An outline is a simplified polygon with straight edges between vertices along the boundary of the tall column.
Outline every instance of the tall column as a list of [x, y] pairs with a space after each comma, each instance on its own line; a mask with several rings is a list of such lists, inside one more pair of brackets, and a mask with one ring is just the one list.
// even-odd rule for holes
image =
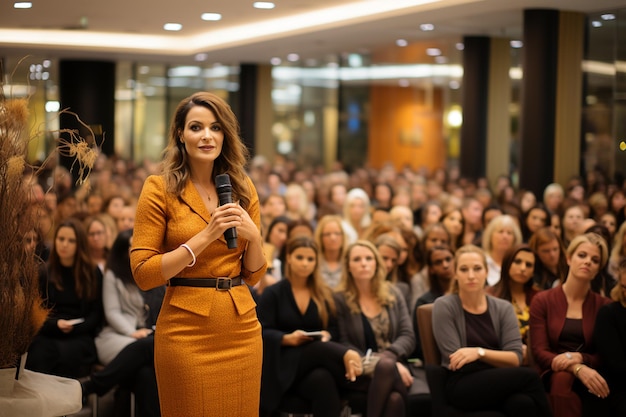
[[461, 127], [460, 162], [460, 172], [463, 177], [474, 179], [485, 176], [486, 172], [486, 148], [487, 126], [487, 106], [489, 71], [490, 41], [489, 37], [465, 37], [463, 55], [463, 95], [462, 99], [463, 117], [463, 123]]
[[[63, 60], [59, 61], [59, 87], [60, 107], [77, 114], [81, 121], [92, 129], [90, 133], [75, 116], [63, 112], [60, 117], [60, 129], [65, 130], [75, 130], [91, 144], [95, 141], [105, 155], [112, 155], [115, 149], [114, 124], [115, 90], [115, 63], [108, 61]], [[73, 186], [75, 186], [79, 174], [76, 167], [72, 168], [76, 158], [63, 152], [59, 161], [62, 166], [72, 170]], [[67, 141], [70, 140], [70, 134], [63, 133], [61, 138]], [[92, 132], [96, 137], [91, 137]]]
[[274, 155], [274, 150], [271, 132], [273, 121], [273, 108], [271, 96], [272, 85], [271, 66], [254, 64], [242, 64], [240, 68], [240, 85], [238, 101], [239, 105], [239, 120], [241, 127], [241, 134], [244, 141], [250, 150], [252, 155], [260, 154], [272, 160]]
[[582, 84], [582, 64], [584, 33], [584, 14], [571, 12], [560, 12], [556, 10], [533, 9], [524, 11], [524, 35], [521, 134], [520, 177], [520, 187], [533, 191], [538, 197], [542, 196], [544, 188], [551, 182], [565, 183], [570, 176], [580, 173], [580, 167]]

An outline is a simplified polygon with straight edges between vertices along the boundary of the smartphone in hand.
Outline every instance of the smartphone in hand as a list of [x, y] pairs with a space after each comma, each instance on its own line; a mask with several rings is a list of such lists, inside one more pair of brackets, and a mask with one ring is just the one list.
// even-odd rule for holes
[[321, 340], [323, 336], [323, 335], [322, 331], [310, 331], [308, 332], [304, 332], [305, 335], [314, 339], [315, 340]]

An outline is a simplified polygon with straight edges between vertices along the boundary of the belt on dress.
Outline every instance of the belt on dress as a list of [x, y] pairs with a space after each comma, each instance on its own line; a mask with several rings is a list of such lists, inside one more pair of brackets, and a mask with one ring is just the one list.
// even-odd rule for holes
[[244, 284], [243, 279], [239, 276], [231, 278], [227, 277], [215, 278], [181, 278], [177, 277], [169, 279], [169, 286], [176, 286], [201, 287], [206, 288], [216, 288], [216, 290], [225, 291], [229, 290], [233, 287]]

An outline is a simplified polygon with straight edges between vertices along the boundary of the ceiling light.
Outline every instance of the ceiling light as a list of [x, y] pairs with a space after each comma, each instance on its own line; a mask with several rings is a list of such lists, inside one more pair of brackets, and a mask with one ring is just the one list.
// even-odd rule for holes
[[462, 51], [464, 50], [464, 44], [461, 42], [457, 42], [455, 46], [457, 50]]
[[199, 53], [195, 55], [195, 61], [200, 62], [206, 61], [208, 58], [208, 54], [206, 53]]
[[271, 9], [275, 8], [275, 4], [271, 2], [254, 2], [252, 6], [258, 9]]
[[612, 20], [615, 20], [616, 16], [614, 14], [610, 13], [605, 13], [607, 14], [603, 14], [602, 13], [601, 18], [606, 21]]
[[201, 15], [201, 19], [205, 21], [218, 21], [222, 19], [222, 15], [218, 13], [204, 13]]
[[180, 31], [182, 28], [182, 24], [176, 23], [167, 23], [162, 27], [167, 31]]
[[30, 2], [15, 2], [14, 4], [14, 8], [19, 9], [28, 9], [32, 8], [32, 3]]
[[270, 63], [275, 66], [277, 66], [281, 64], [282, 62], [282, 60], [278, 57], [273, 57], [270, 59]]
[[433, 57], [441, 55], [441, 50], [438, 48], [427, 48], [426, 50], [426, 54]]
[[448, 85], [451, 89], [456, 90], [460, 88], [460, 82], [456, 80], [451, 80]]
[[410, 84], [409, 80], [405, 79], [401, 79], [399, 80], [398, 81], [398, 85], [401, 87], [405, 88], [410, 86]]
[[523, 42], [520, 40], [512, 40], [510, 41], [510, 45], [513, 49], [514, 48], [518, 49], [523, 47]]
[[299, 56], [297, 53], [291, 53], [287, 55], [287, 60], [291, 62], [295, 62], [299, 60], [300, 57]]
[[592, 27], [597, 28], [601, 27], [602, 25], [603, 24], [599, 21], [592, 21], [591, 23]]
[[420, 29], [423, 31], [433, 31], [434, 29], [434, 25], [429, 23], [425, 23], [427, 24], [420, 24]]
[[444, 56], [436, 56], [435, 58], [435, 62], [439, 64], [444, 64], [448, 62], [448, 58]]
[[408, 45], [408, 41], [404, 39], [400, 39], [396, 40], [396, 45], [400, 47], [406, 47]]
[[60, 102], [58, 101], [47, 101], [45, 104], [45, 111], [50, 113], [53, 112], [58, 112], [60, 109]]

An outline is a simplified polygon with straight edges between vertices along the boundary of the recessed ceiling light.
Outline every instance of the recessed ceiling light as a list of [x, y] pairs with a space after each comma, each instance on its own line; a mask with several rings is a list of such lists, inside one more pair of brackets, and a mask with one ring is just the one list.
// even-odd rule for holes
[[291, 62], [295, 62], [299, 60], [300, 57], [299, 56], [297, 53], [291, 53], [287, 55], [287, 60]]
[[408, 41], [404, 39], [397, 39], [396, 41], [396, 45], [400, 47], [406, 47], [408, 45]]
[[218, 21], [222, 19], [222, 15], [218, 13], [204, 13], [201, 15], [201, 19], [205, 21]]
[[615, 20], [616, 16], [614, 14], [610, 13], [605, 13], [607, 14], [603, 14], [602, 13], [601, 18], [606, 21], [612, 20]]
[[429, 23], [425, 23], [427, 24], [420, 24], [420, 29], [423, 31], [433, 31], [434, 29], [434, 25]]
[[441, 55], [441, 50], [438, 48], [427, 48], [426, 50], [426, 54], [429, 56], [437, 56]]
[[513, 49], [514, 48], [518, 49], [523, 47], [523, 42], [520, 40], [512, 40], [510, 41], [510, 45]]
[[592, 21], [591, 24], [594, 28], [597, 28], [602, 26], [602, 23], [599, 21]]
[[200, 62], [206, 61], [208, 58], [208, 54], [206, 53], [199, 53], [195, 55], [195, 61]]
[[271, 9], [275, 8], [275, 4], [271, 2], [254, 2], [253, 5], [253, 7], [260, 9]]
[[180, 31], [182, 28], [182, 24], [176, 23], [167, 23], [163, 26], [164, 30], [171, 31]]
[[405, 79], [402, 79], [398, 80], [398, 85], [405, 88], [410, 86], [410, 84], [409, 80]]
[[461, 51], [464, 50], [464, 44], [461, 42], [457, 42], [455, 46], [457, 50]]
[[448, 58], [444, 56], [436, 56], [435, 58], [435, 62], [439, 64], [444, 64], [448, 62]]
[[27, 9], [32, 8], [32, 2], [15, 2], [14, 4], [14, 8], [19, 9]]
[[282, 62], [281, 58], [277, 57], [272, 57], [270, 61], [271, 64], [275, 66], [280, 65]]

